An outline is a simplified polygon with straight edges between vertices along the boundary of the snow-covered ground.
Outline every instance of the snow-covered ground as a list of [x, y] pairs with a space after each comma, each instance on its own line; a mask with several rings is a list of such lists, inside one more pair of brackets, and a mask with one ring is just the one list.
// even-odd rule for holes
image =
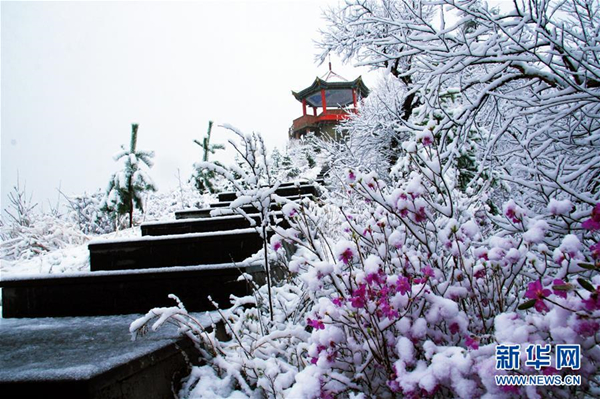
[[[86, 272], [90, 270], [89, 253], [88, 246], [89, 240], [83, 244], [79, 245], [67, 245], [66, 247], [45, 253], [27, 260], [0, 260], [0, 280], [21, 275], [50, 274], [67, 273]], [[140, 227], [133, 227], [135, 228], [126, 229], [103, 235], [96, 236], [92, 237], [95, 242], [129, 238], [141, 236]]]

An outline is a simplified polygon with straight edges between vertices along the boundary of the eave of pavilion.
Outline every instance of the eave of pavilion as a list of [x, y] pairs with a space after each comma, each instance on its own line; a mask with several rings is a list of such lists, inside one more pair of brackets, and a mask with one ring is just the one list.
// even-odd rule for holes
[[[297, 100], [306, 104], [312, 107], [322, 107], [322, 100], [320, 95], [317, 94], [324, 92], [332, 92], [336, 90], [351, 90], [362, 98], [367, 97], [369, 93], [368, 89], [364, 84], [360, 76], [353, 81], [331, 82], [318, 78], [308, 87], [298, 92], [292, 91], [292, 93]], [[334, 104], [338, 106], [346, 106], [352, 103], [352, 95], [342, 104]]]

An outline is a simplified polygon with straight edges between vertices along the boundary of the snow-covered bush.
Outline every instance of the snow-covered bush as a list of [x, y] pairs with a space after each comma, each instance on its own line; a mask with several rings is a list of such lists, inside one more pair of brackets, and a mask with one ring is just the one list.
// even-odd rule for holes
[[[362, 392], [375, 397], [387, 397], [400, 394], [406, 397], [510, 397], [512, 388], [519, 394], [537, 397], [530, 389], [496, 386], [494, 375], [506, 372], [495, 369], [495, 347], [501, 344], [574, 344], [581, 345], [581, 369], [557, 371], [554, 363], [543, 369], [543, 373], [566, 374], [575, 372], [582, 377], [582, 385], [568, 390], [560, 387], [536, 388], [539, 395], [568, 396], [576, 392], [597, 392], [600, 363], [597, 296], [600, 282], [598, 240], [587, 233], [554, 237], [548, 227], [565, 214], [575, 217], [579, 211], [565, 205], [562, 214], [556, 214], [553, 202], [545, 215], [536, 215], [508, 201], [502, 218], [507, 222], [521, 225], [512, 231], [484, 235], [487, 228], [484, 221], [464, 207], [468, 199], [459, 199], [453, 218], [443, 214], [428, 202], [437, 195], [435, 186], [422, 184], [418, 175], [398, 186], [385, 186], [371, 174], [348, 172], [348, 195], [360, 196], [362, 205], [344, 211], [346, 232], [341, 240], [329, 240], [326, 251], [318, 247], [309, 251], [306, 243], [289, 264], [290, 270], [296, 271], [314, 303], [305, 320], [312, 330], [306, 355], [311, 363], [298, 374], [296, 382], [285, 394], [291, 397], [320, 397]], [[579, 217], [577, 225], [587, 226], [600, 219], [599, 204], [589, 220]], [[542, 372], [526, 366], [517, 372], [534, 375]], [[304, 229], [281, 233], [290, 240]], [[590, 214], [587, 208], [578, 215]], [[298, 222], [307, 217], [296, 215]]]
[[105, 194], [100, 190], [90, 194], [85, 193], [77, 195], [63, 195], [67, 202], [68, 209], [67, 218], [77, 224], [80, 231], [84, 234], [89, 235], [106, 234], [115, 230], [116, 224], [114, 219], [115, 215], [102, 210], [102, 202]]
[[173, 219], [176, 211], [194, 208], [202, 208], [207, 207], [210, 202], [216, 202], [216, 195], [212, 194], [203, 194], [199, 192], [192, 181], [183, 181], [179, 180], [179, 185], [170, 190], [163, 190], [156, 192], [151, 192], [147, 194], [145, 202], [145, 208], [143, 217], [145, 221], [155, 221]]
[[9, 195], [9, 205], [0, 219], [0, 260], [14, 261], [30, 259], [38, 255], [73, 244], [82, 244], [86, 239], [85, 233], [79, 230], [74, 224], [58, 214], [39, 213], [36, 209], [37, 204], [31, 203], [31, 198], [27, 197], [26, 188], [21, 189], [18, 182]]
[[277, 181], [291, 181], [303, 179], [315, 179], [321, 170], [323, 161], [323, 156], [320, 152], [320, 143], [317, 143], [312, 133], [297, 140], [292, 140], [287, 144], [286, 151], [283, 155], [276, 149], [272, 152], [269, 164], [272, 176]]
[[[246, 135], [234, 127], [226, 125], [225, 127], [235, 134], [240, 142], [228, 140], [236, 154], [238, 164], [227, 167], [217, 163], [200, 162], [198, 166], [212, 171], [227, 180], [234, 190], [237, 197], [229, 206], [229, 210], [244, 216], [255, 229], [263, 241], [262, 256], [266, 278], [270, 318], [273, 320], [274, 314], [273, 308], [271, 268], [268, 259], [268, 241], [272, 226], [277, 223], [277, 218], [271, 207], [276, 201], [285, 203], [285, 199], [278, 197], [275, 193], [281, 182], [274, 179], [271, 171], [267, 150], [262, 137], [256, 133]], [[243, 206], [252, 206], [260, 218], [258, 223], [243, 210]], [[221, 211], [215, 209], [215, 214]]]

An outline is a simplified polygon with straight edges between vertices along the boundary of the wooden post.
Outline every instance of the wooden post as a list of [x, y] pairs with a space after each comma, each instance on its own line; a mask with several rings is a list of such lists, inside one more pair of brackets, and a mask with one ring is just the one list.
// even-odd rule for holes
[[306, 98], [302, 99], [303, 115], [304, 116], [308, 115], [307, 114], [306, 103], [306, 99], [304, 99]]
[[322, 105], [323, 110], [322, 114], [325, 115], [327, 112], [327, 108], [326, 99], [325, 90], [323, 89], [321, 89], [321, 93]]
[[356, 90], [354, 89], [352, 89], [352, 92], [353, 102], [355, 110], [357, 109], [357, 99]]

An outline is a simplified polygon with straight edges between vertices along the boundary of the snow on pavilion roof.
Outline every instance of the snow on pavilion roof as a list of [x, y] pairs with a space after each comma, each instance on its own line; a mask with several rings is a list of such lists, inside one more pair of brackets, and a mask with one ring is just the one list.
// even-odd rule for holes
[[307, 104], [313, 107], [322, 107], [321, 89], [325, 89], [326, 104], [329, 106], [337, 106], [342, 107], [347, 106], [353, 103], [352, 89], [356, 89], [358, 97], [367, 97], [369, 93], [369, 89], [364, 84], [360, 76], [353, 81], [337, 81], [333, 82], [324, 80], [317, 77], [311, 86], [298, 92], [291, 92], [300, 103], [304, 99], [306, 99]]

